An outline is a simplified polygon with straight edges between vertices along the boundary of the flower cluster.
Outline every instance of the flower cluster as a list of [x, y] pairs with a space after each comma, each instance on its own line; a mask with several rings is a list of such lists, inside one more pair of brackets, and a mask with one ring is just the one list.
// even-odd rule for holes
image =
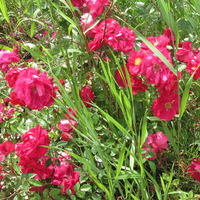
[[[168, 137], [161, 132], [155, 132], [157, 133], [153, 134], [148, 135], [148, 136], [142, 148], [147, 152], [145, 154], [141, 154], [146, 157], [147, 157], [148, 160], [155, 160], [160, 152], [161, 154], [164, 148], [165, 150], [168, 146]], [[154, 155], [150, 157], [146, 156], [148, 155], [146, 154], [150, 152], [152, 152]]]
[[133, 49], [135, 38], [134, 32], [130, 29], [126, 27], [121, 27], [119, 23], [114, 19], [110, 18], [106, 18], [108, 19], [101, 21], [95, 26], [91, 29], [90, 27], [94, 25], [95, 22], [98, 18], [104, 11], [104, 7], [109, 6], [110, 2], [107, 0], [83, 0], [81, 1], [73, 0], [72, 3], [74, 6], [79, 8], [83, 13], [81, 17], [81, 25], [84, 32], [90, 37], [94, 39], [88, 44], [90, 51], [95, 51], [102, 47], [102, 45], [107, 44], [115, 50], [118, 51], [125, 53], [125, 54], [129, 52]]
[[[115, 74], [115, 78], [119, 86], [124, 87], [129, 86], [129, 82], [131, 83], [133, 94], [137, 94], [138, 90], [144, 92], [147, 88], [147, 84], [144, 84], [144, 79], [140, 77], [145, 77], [145, 82], [148, 84], [152, 84], [157, 89], [160, 94], [158, 98], [154, 100], [152, 108], [154, 115], [158, 117], [162, 120], [169, 120], [173, 119], [176, 114], [178, 114], [179, 109], [178, 108], [179, 96], [177, 92], [178, 88], [178, 80], [181, 76], [181, 72], [177, 76], [171, 72], [171, 71], [161, 60], [155, 53], [151, 51], [145, 43], [141, 43], [139, 51], [132, 50], [129, 55], [126, 66], [119, 70], [116, 70]], [[171, 54], [167, 46], [173, 42], [173, 34], [169, 28], [166, 29], [162, 35], [155, 37], [148, 37], [147, 40], [153, 44], [165, 57], [173, 66]], [[130, 81], [129, 80], [125, 77], [130, 77]]]
[[14, 91], [10, 94], [11, 102], [12, 104], [16, 105], [18, 104], [22, 106], [26, 105], [31, 109], [41, 110], [44, 106], [50, 106], [54, 102], [54, 98], [56, 98], [55, 89], [53, 85], [52, 78], [48, 78], [46, 72], [40, 73], [40, 71], [34, 68], [30, 67], [29, 68], [21, 69], [15, 68], [11, 68], [6, 75], [6, 79], [9, 85], [13, 90]]
[[[19, 163], [17, 164], [21, 166], [22, 173], [32, 173], [36, 174], [34, 178], [39, 180], [40, 179], [46, 180], [47, 179], [51, 179], [51, 184], [62, 186], [62, 193], [65, 194], [67, 189], [71, 189], [71, 194], [74, 194], [74, 186], [79, 180], [79, 172], [74, 170], [74, 166], [66, 161], [70, 160], [70, 156], [64, 154], [58, 157], [54, 157], [52, 163], [47, 167], [47, 161], [52, 158], [47, 154], [48, 147], [45, 147], [50, 145], [50, 139], [47, 130], [42, 128], [39, 124], [36, 127], [31, 129], [27, 132], [22, 135], [22, 142], [17, 144], [16, 145], [16, 153], [19, 158]], [[59, 160], [59, 166], [57, 163]]]
[[69, 189], [71, 190], [71, 194], [73, 194], [75, 193], [74, 186], [78, 181], [79, 183], [79, 176], [80, 176], [78, 171], [74, 171], [74, 166], [65, 161], [70, 160], [70, 156], [66, 154], [67, 155], [63, 154], [65, 155], [61, 155], [58, 159], [60, 160], [60, 165], [55, 167], [54, 172], [52, 179], [52, 184], [62, 186], [62, 190], [61, 190], [63, 194], [68, 194], [66, 193], [67, 189]]
[[[46, 72], [40, 73], [40, 71], [32, 67], [22, 69], [11, 63], [16, 63], [21, 60], [17, 53], [18, 51], [17, 49], [13, 49], [13, 51], [5, 50], [0, 50], [0, 67], [5, 76], [6, 81], [8, 82], [8, 86], [13, 90], [10, 94], [10, 103], [14, 105], [19, 105], [23, 106], [27, 105], [31, 109], [41, 110], [45, 106], [50, 106], [54, 102], [54, 98], [56, 98], [55, 89], [52, 78], [47, 77]], [[1, 103], [1, 110], [5, 109]], [[2, 116], [0, 116], [1, 120], [2, 122]]]
[[187, 72], [192, 75], [193, 73], [194, 75], [194, 80], [197, 80], [200, 76], [200, 51], [197, 49], [196, 48], [193, 52], [192, 45], [191, 41], [186, 41], [182, 43], [181, 43], [176, 54], [177, 59], [181, 62], [187, 63], [186, 64], [186, 72]]

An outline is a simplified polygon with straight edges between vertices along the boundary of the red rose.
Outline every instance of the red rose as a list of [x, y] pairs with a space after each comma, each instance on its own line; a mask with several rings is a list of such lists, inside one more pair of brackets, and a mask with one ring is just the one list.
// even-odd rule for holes
[[152, 108], [153, 112], [153, 115], [161, 119], [162, 120], [167, 121], [173, 119], [176, 114], [178, 114], [179, 110], [179, 108], [178, 104], [179, 98], [178, 93], [174, 93], [168, 92], [170, 93], [165, 93], [161, 94], [161, 96], [154, 100]]
[[15, 147], [15, 144], [14, 144], [10, 142], [6, 141], [1, 144], [0, 145], [0, 154], [3, 155], [7, 155], [14, 151]]
[[17, 155], [23, 159], [23, 157], [27, 157], [30, 159], [38, 159], [42, 157], [47, 152], [47, 148], [46, 147], [42, 147], [42, 145], [47, 146], [49, 146], [50, 142], [50, 141], [47, 130], [42, 128], [40, 125], [35, 126], [37, 127], [31, 129], [27, 132], [25, 133], [21, 136], [22, 140], [22, 142], [17, 144], [16, 149], [16, 151]]
[[13, 62], [15, 63], [19, 61], [20, 59], [17, 53], [17, 49], [13, 49], [13, 51], [6, 50], [2, 49], [4, 50], [0, 50], [0, 67], [2, 70], [3, 71], [7, 71], [9, 69], [8, 65]]
[[189, 165], [187, 170], [189, 175], [196, 180], [200, 182], [200, 171], [199, 173], [200, 167], [200, 160], [197, 158], [193, 158], [191, 164]]
[[[154, 152], [154, 156], [153, 156], [149, 158], [146, 159], [152, 160], [156, 159], [159, 152], [160, 154], [164, 148], [165, 150], [168, 146], [168, 137], [161, 132], [155, 132], [157, 133], [153, 134], [148, 135], [148, 136], [145, 143], [144, 144], [142, 148], [148, 152]], [[143, 156], [147, 155], [145, 154], [147, 153], [143, 154]]]
[[34, 68], [27, 68], [20, 72], [19, 76], [15, 84], [14, 91], [17, 95], [17, 98], [23, 100], [30, 109], [33, 109], [40, 110], [45, 106], [50, 106], [54, 101], [53, 97], [55, 98], [56, 96], [52, 81], [49, 77], [48, 79], [46, 72], [40, 73], [40, 75], [38, 70]]
[[6, 80], [8, 83], [10, 88], [14, 88], [16, 80], [18, 79], [19, 74], [21, 70], [22, 69], [16, 68], [11, 68], [6, 75]]
[[61, 185], [63, 186], [62, 191], [63, 194], [66, 194], [66, 190], [69, 189], [71, 190], [71, 194], [73, 194], [75, 193], [74, 186], [79, 180], [79, 176], [80, 176], [78, 171], [74, 171], [74, 166], [66, 162], [61, 162], [60, 166], [57, 166], [55, 169], [54, 174], [52, 180], [52, 184], [57, 185]]
[[94, 100], [94, 93], [90, 87], [86, 86], [80, 91], [80, 96], [82, 100], [86, 107], [90, 107], [93, 106], [89, 104]]
[[77, 121], [71, 119], [71, 120], [64, 119], [60, 121], [58, 125], [58, 128], [63, 131], [66, 132], [68, 132], [69, 133], [74, 131], [73, 127], [76, 127], [77, 125]]

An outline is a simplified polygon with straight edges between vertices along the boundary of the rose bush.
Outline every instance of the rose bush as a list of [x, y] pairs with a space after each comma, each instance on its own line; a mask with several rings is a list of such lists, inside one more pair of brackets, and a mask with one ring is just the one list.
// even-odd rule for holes
[[[200, 61], [200, 56], [198, 38], [198, 27], [192, 34], [181, 28], [182, 24], [193, 21], [189, 12], [184, 12], [188, 19], [183, 22], [183, 16], [176, 17], [184, 9], [189, 9], [189, 5], [184, 3], [182, 7], [175, 1], [156, 0], [154, 3], [122, 0], [118, 1], [104, 0], [62, 0], [49, 2], [45, 1], [28, 1], [23, 0], [19, 2], [13, 0], [12, 11], [9, 2], [4, 2], [9, 12], [2, 12], [3, 23], [0, 27], [5, 35], [0, 36], [0, 90], [0, 126], [1, 130], [0, 141], [0, 195], [2, 199], [72, 199], [86, 199], [90, 200], [99, 199], [188, 199], [197, 197], [198, 189], [195, 181], [199, 181], [199, 159], [197, 158], [199, 146], [199, 110], [198, 106]], [[195, 1], [192, 1], [192, 9], [196, 9]], [[191, 164], [187, 161], [193, 158]], [[121, 8], [125, 12], [118, 12]], [[144, 20], [138, 24], [139, 19]], [[129, 4], [129, 8], [124, 7]]]

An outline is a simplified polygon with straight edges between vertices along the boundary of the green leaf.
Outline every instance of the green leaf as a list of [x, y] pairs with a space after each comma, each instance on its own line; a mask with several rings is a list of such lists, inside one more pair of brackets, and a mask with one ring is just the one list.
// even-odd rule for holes
[[98, 114], [96, 113], [95, 112], [92, 116], [93, 123], [96, 124], [99, 122], [99, 118], [100, 118]]
[[184, 112], [186, 108], [187, 103], [189, 95], [190, 86], [191, 86], [194, 74], [189, 78], [189, 79], [187, 83], [186, 84], [183, 94], [180, 107], [180, 119], [182, 117]]
[[167, 123], [163, 121], [161, 122], [164, 130], [164, 132], [168, 137], [169, 141], [172, 145], [173, 148], [178, 155], [179, 153], [179, 147], [177, 145], [171, 132], [166, 124]]
[[150, 167], [154, 175], [156, 174], [156, 164], [152, 161], [148, 161]]
[[85, 184], [81, 186], [80, 190], [84, 192], [86, 192], [90, 190], [91, 190], [92, 186], [91, 188], [91, 185], [87, 184]]
[[47, 168], [52, 164], [52, 159], [50, 157], [46, 162], [45, 164]]
[[43, 186], [43, 184], [38, 180], [34, 179], [30, 179], [29, 182], [31, 184], [38, 187]]
[[52, 196], [54, 198], [59, 198], [60, 196], [59, 195], [61, 192], [61, 190], [57, 188], [55, 188], [51, 190], [49, 194], [51, 195], [49, 196]]
[[97, 194], [93, 194], [92, 197], [93, 200], [102, 200], [102, 199], [101, 195]]
[[8, 23], [10, 23], [10, 22], [8, 14], [6, 5], [5, 0], [0, 0], [0, 9], [3, 15], [3, 16]]

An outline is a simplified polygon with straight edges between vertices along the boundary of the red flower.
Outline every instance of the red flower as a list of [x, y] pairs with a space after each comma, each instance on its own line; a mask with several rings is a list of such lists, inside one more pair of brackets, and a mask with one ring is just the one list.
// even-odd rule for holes
[[71, 1], [74, 7], [76, 7], [80, 8], [84, 5], [85, 1], [86, 0], [73, 0]]
[[173, 119], [176, 114], [178, 114], [179, 108], [178, 110], [178, 105], [179, 97], [177, 93], [162, 93], [161, 96], [154, 100], [152, 108], [153, 112], [153, 115], [156, 116], [162, 120], [167, 121]]
[[71, 194], [73, 194], [75, 193], [74, 186], [78, 181], [79, 183], [79, 176], [80, 176], [78, 171], [74, 171], [74, 166], [66, 162], [61, 162], [60, 166], [57, 166], [55, 169], [54, 174], [52, 180], [52, 184], [57, 185], [61, 185], [62, 187], [62, 193], [67, 195], [66, 190], [69, 189], [71, 190]]
[[177, 52], [176, 55], [176, 56], [179, 61], [187, 63], [188, 62], [192, 59], [193, 55], [192, 49], [192, 45], [191, 41], [186, 41], [182, 43], [181, 43], [180, 47], [179, 47]]
[[191, 164], [189, 165], [187, 170], [189, 175], [196, 180], [200, 182], [200, 160], [197, 158], [193, 158]]
[[72, 141], [73, 137], [70, 133], [65, 132], [64, 131], [61, 135], [62, 140], [65, 141]]
[[170, 71], [168, 79], [164, 82], [159, 83], [154, 87], [158, 88], [158, 92], [165, 94], [168, 93], [173, 93], [174, 91], [178, 91], [178, 78], [179, 80], [182, 76], [181, 72], [178, 72], [178, 77], [171, 72]]
[[[141, 78], [137, 78], [137, 76], [132, 76], [131, 75], [130, 80], [132, 87], [133, 94], [137, 94], [139, 92], [137, 91], [142, 91], [142, 92], [146, 91], [147, 87], [147, 85], [143, 84], [143, 80]], [[123, 65], [120, 72], [120, 70], [116, 70], [115, 72], [115, 76], [116, 82], [117, 82], [119, 86], [123, 87], [128, 86], [128, 81], [126, 75], [125, 67]], [[127, 73], [129, 73], [128, 70]]]
[[135, 39], [136, 38], [133, 31], [130, 29], [125, 27], [118, 29], [118, 32], [113, 35], [110, 35], [108, 38], [107, 42], [114, 50], [122, 52], [125, 54], [132, 50], [134, 45]]
[[139, 91], [144, 92], [147, 90], [147, 85], [143, 84], [143, 80], [141, 78], [137, 78], [136, 76], [134, 77], [132, 77], [131, 80], [132, 87], [133, 93], [134, 95], [138, 93]]
[[[159, 152], [160, 154], [164, 148], [165, 150], [168, 146], [168, 137], [161, 132], [157, 132], [154, 134], [148, 135], [148, 136], [145, 143], [144, 144], [142, 148], [148, 152], [154, 152], [154, 156], [148, 158], [146, 159], [152, 160], [156, 159]], [[145, 156], [146, 156], [146, 152], [145, 154], [142, 155]]]
[[72, 108], [68, 108], [69, 114], [67, 113], [65, 113], [65, 117], [68, 119], [73, 119], [72, 115], [73, 116], [76, 117], [76, 115], [78, 112], [75, 107], [73, 110]]
[[171, 45], [175, 44], [176, 40], [175, 36], [173, 32], [170, 27], [164, 30], [164, 35], [168, 37], [169, 39], [169, 45]]
[[[4, 178], [3, 171], [3, 167], [4, 166], [0, 165], [0, 179], [3, 179]], [[0, 187], [1, 189], [1, 185]]]
[[98, 50], [103, 44], [108, 42], [108, 38], [112, 36], [113, 36], [119, 32], [120, 27], [119, 23], [115, 20], [111, 18], [105, 19], [107, 20], [102, 21], [92, 29], [91, 28], [90, 35], [92, 35], [91, 32], [94, 33], [94, 40], [89, 43], [88, 46], [90, 50], [91, 51]]
[[132, 50], [128, 58], [128, 65], [127, 63], [129, 72], [132, 76], [134, 76], [142, 74], [142, 71], [141, 66], [143, 58], [146, 56], [146, 51], [142, 50], [138, 51]]
[[116, 70], [115, 73], [115, 79], [118, 85], [122, 87], [128, 86], [128, 81], [126, 77], [126, 72], [127, 74], [128, 73], [128, 69], [127, 72], [126, 71], [124, 65], [123, 67], [122, 65], [121, 70]]
[[63, 85], [65, 85], [65, 80], [63, 79], [59, 79], [59, 82]]
[[14, 144], [10, 142], [6, 141], [1, 144], [0, 145], [0, 154], [3, 155], [7, 155], [14, 151], [15, 149], [15, 144]]
[[13, 62], [14, 63], [18, 62], [20, 59], [17, 53], [17, 49], [13, 49], [13, 51], [6, 50], [2, 49], [4, 50], [0, 50], [0, 67], [2, 70], [3, 71], [7, 71], [9, 69], [8, 65]]
[[90, 107], [93, 106], [89, 104], [93, 101], [94, 101], [94, 93], [90, 87], [88, 86], [87, 86], [83, 87], [83, 88], [80, 92], [80, 96], [82, 100], [86, 107]]
[[186, 72], [190, 73], [191, 76], [194, 72], [194, 76], [193, 79], [196, 80], [200, 77], [200, 52], [198, 52], [196, 56], [194, 56], [188, 61], [186, 69]]
[[21, 69], [17, 68], [11, 68], [6, 75], [6, 77], [5, 77], [7, 82], [8, 82], [10, 88], [14, 88], [16, 80], [17, 80]]
[[[141, 74], [146, 76], [146, 82], [150, 84], [160, 84], [167, 81], [169, 77], [170, 73], [170, 71], [168, 67], [158, 58], [156, 54], [149, 54], [142, 60], [141, 69], [142, 67]], [[165, 49], [160, 49], [160, 50], [165, 56], [169, 61], [171, 63], [172, 63], [172, 59], [171, 58], [170, 53], [167, 49], [163, 48]]]
[[16, 144], [16, 154], [22, 159], [26, 157], [30, 159], [38, 159], [42, 157], [46, 153], [48, 149], [46, 147], [42, 147], [42, 145], [47, 146], [49, 146], [50, 142], [50, 141], [47, 130], [42, 128], [40, 125], [35, 126], [37, 127], [31, 129], [27, 132], [22, 135], [21, 137], [23, 142]]
[[72, 119], [70, 120], [64, 119], [60, 121], [58, 125], [58, 128], [63, 131], [66, 132], [68, 132], [69, 133], [74, 131], [73, 127], [76, 127], [78, 123], [76, 123], [78, 122]]
[[5, 110], [5, 105], [2, 103], [0, 103], [0, 123], [2, 123], [4, 121], [3, 118]]
[[21, 166], [22, 173], [33, 173], [37, 175], [34, 178], [38, 180], [41, 179], [45, 179], [51, 177], [52, 173], [53, 175], [53, 171], [54, 167], [51, 165], [48, 167], [46, 167], [46, 161], [51, 157], [47, 156], [43, 156], [39, 159], [34, 159], [26, 157], [20, 157], [20, 162], [17, 164]]
[[87, 5], [89, 9], [90, 14], [94, 17], [97, 17], [101, 15], [104, 11], [104, 6], [109, 6], [109, 0], [85, 0]]
[[27, 68], [20, 72], [19, 76], [15, 84], [14, 91], [17, 95], [17, 98], [23, 100], [30, 109], [33, 109], [40, 110], [45, 106], [50, 106], [54, 101], [53, 97], [55, 98], [56, 96], [51, 78], [48, 78], [46, 72], [39, 74], [39, 71], [34, 68]]
[[[86, 30], [91, 26], [92, 26], [92, 25], [95, 21], [95, 20], [91, 14], [89, 13], [84, 13], [81, 17], [81, 26], [84, 32]], [[89, 30], [86, 34], [90, 37], [94, 37], [94, 35], [93, 31]]]
[[95, 34], [94, 40], [93, 40], [88, 43], [88, 47], [90, 50], [91, 51], [95, 51], [99, 49], [100, 47], [101, 49], [101, 47], [104, 43], [104, 34], [102, 33], [99, 33]]
[[[170, 40], [167, 36], [163, 34], [164, 35], [162, 35], [155, 37], [151, 37], [153, 36], [146, 38], [149, 42], [151, 42], [155, 47], [159, 48], [163, 48], [167, 46], [170, 42]], [[141, 49], [145, 50], [149, 50], [149, 47], [144, 43], [141, 44]]]
[[10, 95], [10, 100], [11, 104], [16, 105], [25, 106], [26, 105], [24, 101], [18, 98], [16, 93], [15, 92], [11, 92]]

